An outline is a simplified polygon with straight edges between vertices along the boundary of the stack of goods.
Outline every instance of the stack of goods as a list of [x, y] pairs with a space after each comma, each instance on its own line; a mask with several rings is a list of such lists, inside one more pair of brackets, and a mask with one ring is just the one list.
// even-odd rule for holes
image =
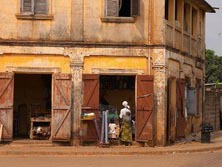
[[42, 137], [47, 138], [49, 138], [51, 134], [51, 131], [49, 126], [37, 126], [33, 128], [32, 131], [33, 135], [40, 138]]
[[87, 120], [91, 120], [95, 118], [95, 114], [93, 113], [83, 113], [82, 115], [82, 119]]

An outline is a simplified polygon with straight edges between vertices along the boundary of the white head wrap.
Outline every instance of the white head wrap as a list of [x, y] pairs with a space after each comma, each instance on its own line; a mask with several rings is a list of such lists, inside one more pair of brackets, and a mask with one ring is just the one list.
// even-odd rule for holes
[[129, 109], [131, 107], [129, 106], [127, 101], [123, 101], [122, 104], [123, 106]]

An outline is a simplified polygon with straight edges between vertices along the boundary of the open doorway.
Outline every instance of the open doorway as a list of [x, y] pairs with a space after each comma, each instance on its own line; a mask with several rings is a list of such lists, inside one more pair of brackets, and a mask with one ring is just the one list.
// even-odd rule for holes
[[[135, 121], [135, 76], [123, 76], [105, 75], [101, 75], [100, 78], [100, 93], [99, 91], [100, 97], [99, 99], [100, 103], [100, 109], [104, 110], [108, 109], [109, 111], [110, 120], [114, 121], [118, 126], [119, 123], [119, 118], [120, 110], [123, 108], [122, 103], [123, 101], [127, 101], [130, 107], [131, 114], [131, 118]], [[135, 130], [134, 129], [133, 136], [133, 140], [134, 138]]]
[[[153, 83], [154, 77], [149, 75], [126, 76], [118, 75], [109, 75], [87, 74], [83, 74], [84, 87], [84, 91], [82, 112], [83, 116], [86, 113], [94, 113], [96, 119], [100, 123], [102, 116], [102, 112], [107, 110], [109, 111], [108, 118], [111, 124], [111, 118], [115, 117], [115, 123], [120, 126], [119, 117], [120, 111], [123, 107], [122, 102], [126, 100], [130, 107], [131, 112], [131, 116], [135, 121], [135, 128], [134, 133], [136, 141], [140, 142], [153, 143], [153, 109], [154, 85]], [[89, 142], [88, 136], [92, 134], [96, 134], [95, 127], [94, 130], [88, 128], [85, 136]], [[98, 136], [94, 135], [94, 139], [97, 140]], [[119, 133], [117, 131], [117, 138], [119, 137], [118, 135]]]
[[123, 106], [122, 105], [123, 100], [128, 101], [129, 104], [131, 109], [132, 115], [135, 115], [135, 76], [109, 76], [104, 75], [100, 76], [100, 104], [105, 105], [110, 105], [116, 108], [119, 115], [119, 113]]
[[168, 105], [167, 122], [167, 139], [169, 144], [175, 142], [176, 130], [175, 131], [176, 125], [176, 116], [177, 118], [176, 109], [176, 103], [177, 99], [176, 92], [176, 78], [169, 78], [168, 81]]
[[13, 124], [13, 134], [14, 138], [34, 138], [34, 136], [39, 137], [48, 138], [50, 135], [50, 130], [51, 108], [51, 96], [52, 75], [46, 74], [15, 74], [14, 91], [14, 101]]

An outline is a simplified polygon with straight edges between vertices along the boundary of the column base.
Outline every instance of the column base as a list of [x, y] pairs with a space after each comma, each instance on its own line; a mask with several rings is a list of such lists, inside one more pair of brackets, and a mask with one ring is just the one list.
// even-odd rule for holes
[[79, 139], [71, 139], [71, 143], [70, 141], [71, 146], [80, 146], [81, 144]]

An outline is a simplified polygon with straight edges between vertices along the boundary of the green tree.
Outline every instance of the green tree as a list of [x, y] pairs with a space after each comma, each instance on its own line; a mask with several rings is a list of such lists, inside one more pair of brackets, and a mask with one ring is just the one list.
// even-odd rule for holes
[[206, 78], [205, 82], [208, 83], [222, 82], [222, 57], [220, 56], [215, 55], [215, 52], [212, 50], [207, 49], [206, 52]]

